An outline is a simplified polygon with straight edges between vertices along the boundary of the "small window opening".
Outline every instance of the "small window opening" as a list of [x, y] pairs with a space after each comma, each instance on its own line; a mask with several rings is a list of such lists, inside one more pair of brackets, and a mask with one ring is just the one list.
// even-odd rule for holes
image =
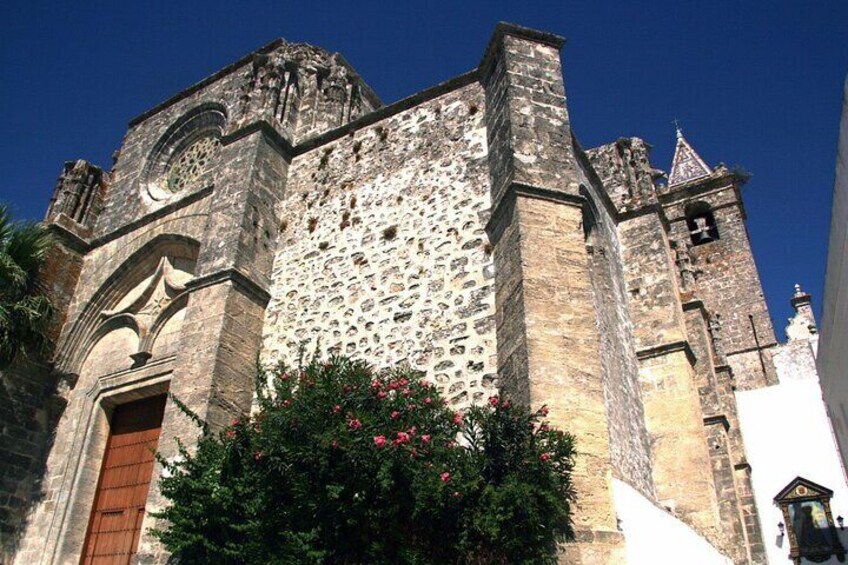
[[697, 203], [687, 208], [686, 220], [692, 243], [695, 246], [715, 241], [719, 239], [719, 235], [714, 216], [710, 207], [704, 203]]

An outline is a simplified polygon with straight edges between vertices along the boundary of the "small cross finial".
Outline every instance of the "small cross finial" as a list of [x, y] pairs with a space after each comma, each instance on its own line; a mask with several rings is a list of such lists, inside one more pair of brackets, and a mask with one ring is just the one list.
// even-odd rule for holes
[[678, 139], [682, 138], [682, 129], [678, 119], [674, 119], [672, 123], [674, 124], [676, 131], [676, 136]]
[[802, 294], [803, 294], [801, 288], [800, 284], [797, 283], [794, 285], [795, 295], [798, 296]]

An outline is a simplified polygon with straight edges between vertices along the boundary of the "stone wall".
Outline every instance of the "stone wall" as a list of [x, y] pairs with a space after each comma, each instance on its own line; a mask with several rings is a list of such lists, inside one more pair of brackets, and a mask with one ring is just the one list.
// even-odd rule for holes
[[44, 470], [44, 459], [52, 443], [51, 430], [63, 406], [55, 395], [55, 381], [47, 367], [24, 361], [19, 361], [0, 372], [0, 485], [0, 564], [10, 560], [18, 545], [21, 525], [29, 507], [37, 496]]
[[319, 344], [324, 352], [359, 356], [383, 367], [405, 361], [428, 374], [453, 404], [464, 406], [495, 393], [495, 345], [493, 271], [491, 248], [484, 230], [490, 207], [482, 90], [476, 83], [434, 99], [296, 157], [291, 165], [287, 196], [279, 205], [280, 241], [272, 277], [274, 282], [265, 322], [263, 361], [296, 362], [301, 345], [310, 353]]
[[[44, 499], [40, 489], [44, 479], [47, 455], [54, 442], [53, 430], [66, 405], [64, 395], [73, 381], [64, 379], [42, 358], [19, 359], [0, 372], [0, 482], [0, 563], [9, 560], [20, 543], [21, 527], [30, 509]], [[96, 218], [102, 190], [100, 170], [82, 161], [65, 164], [46, 220], [55, 241], [39, 274], [54, 307], [54, 315], [47, 332], [49, 340], [55, 344], [65, 323], [69, 305], [73, 299], [83, 262], [81, 254], [84, 244], [78, 234], [90, 233], [90, 225]]]
[[731, 439], [731, 427], [738, 433], [738, 423], [734, 413], [729, 418], [726, 412], [726, 397], [713, 363], [714, 356], [707, 327], [707, 315], [700, 301], [690, 301], [684, 305], [688, 337], [694, 356], [695, 377], [701, 403], [701, 413], [706, 434], [705, 438], [711, 464], [714, 487], [717, 499], [721, 530], [718, 538], [722, 551], [733, 558], [734, 563], [748, 563], [749, 555], [741, 505], [736, 484], [734, 465], [738, 458]]
[[596, 182], [582, 174], [584, 193], [588, 200], [584, 212], [584, 231], [589, 259], [594, 304], [600, 341], [599, 347], [610, 440], [610, 455], [612, 464], [619, 477], [651, 499], [655, 497], [651, 466], [650, 442], [645, 424], [645, 417], [630, 315], [616, 222], [609, 199], [596, 186]]
[[848, 340], [848, 220], [848, 133], [848, 76], [843, 86], [843, 100], [837, 153], [831, 222], [828, 247], [827, 268], [824, 295], [820, 354], [817, 360], [825, 401], [841, 454], [843, 469], [848, 469], [848, 380], [844, 377], [848, 369], [848, 350], [843, 346]]
[[[67, 261], [73, 275], [63, 285], [67, 319], [56, 359], [60, 370], [80, 376], [61, 421], [40, 494], [46, 502], [30, 515], [28, 538], [18, 563], [77, 559], [96, 486], [111, 406], [169, 388], [217, 428], [251, 407], [253, 361], [296, 363], [301, 351], [356, 356], [383, 367], [406, 362], [436, 383], [454, 406], [465, 407], [500, 391], [532, 406], [549, 405], [551, 423], [576, 434], [579, 454], [574, 475], [576, 541], [563, 547], [560, 560], [590, 565], [623, 561], [625, 550], [613, 494], [613, 477], [620, 478], [647, 498], [666, 507], [741, 564], [754, 556], [759, 533], [733, 398], [731, 369], [713, 357], [704, 306], [684, 308], [702, 288], [708, 308], [720, 310], [728, 352], [748, 383], [773, 340], [735, 191], [710, 192], [722, 239], [692, 252], [699, 287], [683, 285], [671, 244], [686, 239], [684, 205], [701, 192], [656, 193], [647, 143], [633, 137], [584, 153], [571, 133], [559, 56], [562, 37], [500, 23], [478, 70], [376, 112], [379, 101], [341, 57], [313, 47], [276, 42], [228, 67], [133, 121], [109, 181], [103, 208], [82, 231], [70, 229]], [[117, 305], [130, 303], [165, 257], [185, 266], [178, 312], [151, 351], [137, 351], [146, 338], [123, 326], [101, 348], [96, 331]], [[218, 141], [213, 165], [183, 190], [170, 193], [160, 183], [173, 157], [207, 133]], [[168, 403], [159, 447], [163, 457], [176, 457], [175, 438], [193, 438], [193, 425]], [[163, 564], [169, 557], [148, 533], [141, 536], [138, 561]], [[30, 413], [40, 393], [32, 382], [14, 381]], [[148, 497], [145, 527], [156, 525], [151, 514], [165, 502], [155, 486]], [[744, 323], [750, 312], [759, 336], [753, 343]], [[35, 432], [45, 414], [31, 413]], [[108, 376], [91, 368], [109, 365]]]
[[[120, 229], [126, 229], [133, 221], [160, 210], [214, 182], [214, 175], [203, 176], [187, 190], [174, 195], [161, 185], [163, 173], [172, 157], [203, 131], [208, 131], [228, 145], [228, 136], [242, 137], [258, 129], [265, 129], [277, 143], [290, 149], [296, 142], [326, 132], [381, 106], [379, 99], [341, 56], [316, 47], [277, 40], [223, 69], [133, 120], [125, 136], [112, 171], [109, 195], [96, 226], [95, 238]], [[325, 103], [325, 98], [334, 96], [328, 90], [330, 82], [345, 92], [340, 103], [347, 108], [330, 119], [324, 114], [334, 110]], [[354, 98], [356, 108], [350, 106]]]
[[768, 350], [777, 343], [744, 222], [745, 214], [738, 188], [732, 175], [717, 170], [713, 178], [665, 197], [675, 199], [663, 206], [669, 225], [669, 236], [681, 250], [691, 244], [686, 219], [686, 205], [695, 202], [706, 202], [713, 211], [719, 236], [718, 240], [689, 248], [696, 281], [698, 296], [703, 299], [708, 311], [720, 314], [725, 351], [740, 389], [754, 388], [776, 381]]

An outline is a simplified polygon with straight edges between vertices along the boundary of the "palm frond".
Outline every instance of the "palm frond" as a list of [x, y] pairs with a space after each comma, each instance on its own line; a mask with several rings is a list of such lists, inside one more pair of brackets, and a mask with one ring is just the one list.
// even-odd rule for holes
[[53, 312], [53, 307], [38, 276], [53, 243], [53, 238], [46, 226], [32, 222], [13, 222], [7, 206], [0, 203], [0, 368], [9, 364], [18, 356], [44, 353], [49, 346], [47, 335]]

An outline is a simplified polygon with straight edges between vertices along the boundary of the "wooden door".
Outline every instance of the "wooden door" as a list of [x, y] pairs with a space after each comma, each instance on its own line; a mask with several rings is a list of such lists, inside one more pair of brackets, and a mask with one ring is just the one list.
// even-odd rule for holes
[[158, 443], [166, 397], [162, 395], [118, 406], [114, 411], [93, 507], [81, 561], [82, 565], [127, 565], [137, 550], [142, 521]]

